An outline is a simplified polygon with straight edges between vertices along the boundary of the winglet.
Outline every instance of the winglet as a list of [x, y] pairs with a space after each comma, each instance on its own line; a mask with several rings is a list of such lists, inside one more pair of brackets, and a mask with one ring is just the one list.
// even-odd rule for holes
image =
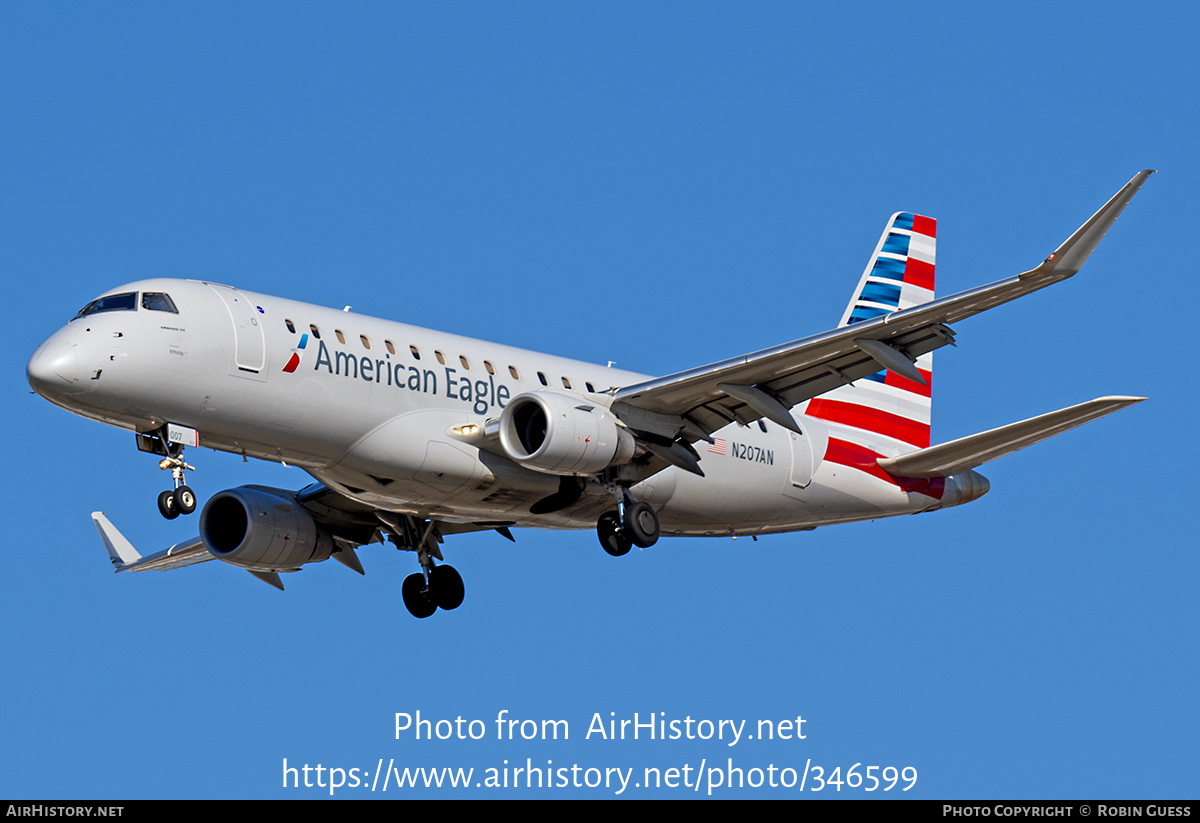
[[1057, 281], [1077, 273], [1127, 205], [1148, 178], [1155, 170], [1148, 169], [1138, 173], [1098, 211], [1037, 267], [1021, 274], [1020, 278], [1052, 278]]
[[103, 512], [93, 512], [91, 516], [107, 551], [114, 568], [119, 571], [124, 567], [132, 564], [140, 560], [141, 556], [127, 539], [107, 518]]

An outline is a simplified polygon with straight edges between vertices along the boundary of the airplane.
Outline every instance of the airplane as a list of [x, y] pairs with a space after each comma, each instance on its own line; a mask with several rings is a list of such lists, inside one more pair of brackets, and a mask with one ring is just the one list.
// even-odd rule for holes
[[28, 383], [41, 397], [76, 414], [134, 432], [138, 449], [156, 455], [174, 483], [158, 497], [159, 512], [169, 520], [195, 511], [198, 498], [186, 481], [185, 447], [202, 447], [300, 467], [317, 481], [297, 491], [252, 485], [217, 492], [201, 509], [198, 536], [143, 557], [101, 511], [91, 515], [116, 571], [168, 570], [219, 558], [283, 590], [280, 574], [332, 558], [362, 574], [357, 548], [382, 541], [415, 553], [420, 569], [402, 581], [404, 606], [418, 619], [458, 607], [465, 597], [462, 576], [442, 558], [441, 543], [450, 535], [491, 529], [512, 541], [514, 528], [596, 529], [602, 548], [614, 557], [654, 545], [660, 536], [753, 536], [950, 508], [979, 499], [991, 488], [976, 467], [1145, 399], [1106, 396], [934, 446], [930, 443], [932, 352], [956, 341], [951, 324], [1075, 275], [1150, 174], [1141, 171], [1037, 267], [942, 299], [934, 297], [936, 219], [903, 211], [890, 217], [836, 329], [662, 377], [653, 377], [196, 280], [150, 279], [119, 286], [92, 300], [36, 350], [27, 366]]

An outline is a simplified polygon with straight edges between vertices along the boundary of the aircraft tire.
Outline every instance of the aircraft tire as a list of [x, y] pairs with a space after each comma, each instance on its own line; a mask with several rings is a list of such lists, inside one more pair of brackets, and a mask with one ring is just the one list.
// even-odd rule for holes
[[465, 589], [462, 578], [453, 566], [443, 564], [432, 569], [430, 573], [430, 595], [435, 604], [443, 610], [452, 610], [461, 605], [464, 599]]
[[424, 575], [420, 573], [415, 573], [406, 577], [402, 585], [402, 598], [407, 609], [415, 617], [421, 619], [431, 616], [438, 608], [426, 589]]
[[617, 557], [627, 554], [632, 546], [632, 542], [621, 527], [618, 514], [614, 510], [601, 515], [597, 524], [597, 531], [600, 542], [605, 551], [612, 556]]
[[187, 485], [182, 485], [175, 489], [173, 495], [176, 507], [179, 513], [185, 515], [192, 513], [195, 509], [197, 504], [195, 493]]
[[657, 515], [649, 504], [641, 502], [626, 504], [624, 530], [633, 544], [641, 548], [649, 548], [656, 543], [660, 535], [660, 527]]
[[172, 520], [179, 516], [180, 512], [175, 502], [174, 493], [171, 491], [162, 491], [158, 497], [157, 504], [160, 512], [165, 519]]

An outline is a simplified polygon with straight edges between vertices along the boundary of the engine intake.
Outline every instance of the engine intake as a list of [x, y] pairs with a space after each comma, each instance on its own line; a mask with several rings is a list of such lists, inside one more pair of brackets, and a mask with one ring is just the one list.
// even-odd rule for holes
[[500, 442], [507, 456], [525, 466], [548, 474], [590, 476], [610, 466], [630, 462], [637, 445], [632, 434], [618, 423], [609, 411], [579, 398], [548, 391], [538, 391], [518, 395], [507, 404], [500, 418]]
[[308, 512], [291, 497], [256, 487], [244, 486], [218, 493], [209, 500], [202, 511], [200, 521], [200, 536], [207, 550], [218, 559], [243, 568], [265, 571], [296, 571], [305, 563], [324, 561], [329, 557], [334, 547], [330, 535], [318, 527]]

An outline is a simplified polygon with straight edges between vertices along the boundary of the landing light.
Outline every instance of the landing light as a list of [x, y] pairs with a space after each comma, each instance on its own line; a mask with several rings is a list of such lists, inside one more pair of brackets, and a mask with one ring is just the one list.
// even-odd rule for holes
[[478, 434], [480, 430], [479, 426], [475, 424], [465, 424], [460, 426], [454, 427], [454, 431], [465, 436], [472, 436]]

